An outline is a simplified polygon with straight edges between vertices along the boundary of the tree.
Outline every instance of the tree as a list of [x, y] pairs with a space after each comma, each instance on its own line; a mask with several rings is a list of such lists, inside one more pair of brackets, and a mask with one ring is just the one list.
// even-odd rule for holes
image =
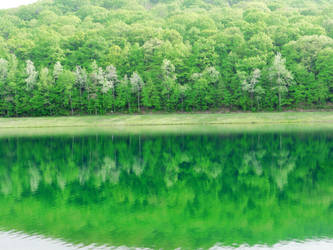
[[257, 107], [259, 110], [259, 101], [261, 96], [264, 92], [263, 88], [262, 87], [258, 85], [260, 77], [261, 77], [261, 72], [259, 69], [255, 69], [252, 73], [250, 77], [243, 79], [242, 86], [242, 90], [250, 94], [251, 102], [251, 110], [253, 107], [253, 102], [255, 98], [257, 101]]
[[3, 113], [7, 115], [8, 116], [18, 115], [20, 113], [21, 109], [20, 103], [18, 96], [18, 92], [20, 92], [21, 88], [25, 90], [25, 85], [21, 87], [18, 82], [23, 79], [19, 78], [18, 63], [19, 63], [17, 58], [14, 54], [10, 54], [8, 58], [9, 65], [8, 69], [7, 80], [6, 78], [7, 85], [6, 83], [6, 88], [3, 89], [3, 96], [5, 100], [5, 102], [3, 106]]
[[288, 87], [292, 85], [293, 83], [293, 77], [291, 73], [287, 69], [285, 65], [286, 61], [281, 55], [280, 53], [277, 53], [270, 68], [270, 70], [269, 77], [273, 84], [272, 90], [274, 90], [278, 93], [279, 105], [279, 109], [281, 109], [281, 103], [282, 95], [288, 92]]
[[188, 89], [189, 89], [187, 85], [179, 85], [179, 90], [181, 101], [181, 109], [184, 113], [184, 99], [186, 96]]
[[64, 70], [59, 76], [56, 89], [57, 91], [56, 96], [59, 101], [58, 106], [61, 108], [60, 113], [66, 113], [67, 109], [68, 111], [69, 109], [72, 116], [74, 113], [73, 101], [72, 100], [73, 94], [72, 92], [73, 86], [75, 82], [75, 74], [68, 70]]
[[175, 66], [168, 60], [166, 59], [164, 59], [161, 67], [162, 73], [162, 85], [163, 89], [162, 90], [162, 94], [166, 94], [167, 96], [166, 100], [167, 98], [166, 107], [168, 111], [169, 111], [172, 105], [172, 103], [170, 103], [170, 96], [173, 89], [175, 88], [176, 82]]
[[[79, 90], [80, 95], [79, 96], [79, 102], [81, 113], [83, 109], [83, 103], [82, 96], [84, 91], [89, 91], [88, 81], [88, 77], [85, 69], [79, 66], [76, 67], [75, 76], [75, 83], [77, 87]], [[88, 94], [89, 96], [89, 93]]]
[[192, 74], [191, 81], [192, 79], [192, 85], [190, 91], [188, 88], [188, 92], [187, 99], [188, 105], [198, 110], [206, 110], [213, 106], [214, 102], [214, 98], [217, 87], [217, 83], [221, 74], [212, 66], [206, 68], [200, 73], [196, 73]]
[[55, 80], [56, 81], [59, 77], [59, 76], [63, 71], [63, 67], [59, 61], [57, 62], [56, 62], [55, 66], [54, 64], [53, 76]]
[[0, 81], [4, 81], [7, 77], [9, 68], [8, 69], [9, 64], [8, 66], [8, 61], [2, 58], [0, 58]]
[[140, 94], [144, 85], [144, 83], [140, 76], [137, 72], [134, 72], [131, 77], [130, 79], [131, 89], [133, 94], [134, 92], [137, 96], [137, 100], [138, 110], [140, 113]]
[[112, 108], [114, 113], [115, 111], [115, 91], [116, 85], [118, 82], [118, 77], [116, 68], [112, 65], [110, 65], [106, 67], [105, 76], [105, 82], [103, 87], [102, 90], [103, 93], [108, 93], [111, 89], [112, 93]]
[[4, 113], [2, 112], [5, 107], [5, 102], [4, 100], [6, 95], [4, 90], [6, 89], [6, 82], [5, 84], [8, 75], [9, 65], [8, 66], [8, 61], [2, 58], [0, 60], [0, 115]]
[[50, 89], [52, 81], [52, 77], [49, 72], [48, 68], [44, 67], [40, 72], [39, 76], [38, 89], [35, 94], [34, 99], [35, 106], [35, 110], [37, 110], [38, 115], [49, 115], [50, 113], [49, 106], [50, 108]]
[[117, 109], [121, 111], [125, 111], [126, 104], [128, 106], [128, 110], [129, 112], [131, 108], [130, 105], [130, 100], [131, 92], [132, 94], [131, 88], [127, 75], [125, 75], [116, 86], [116, 90], [117, 94], [115, 101], [115, 105]]
[[31, 89], [35, 86], [37, 81], [38, 73], [36, 70], [33, 62], [29, 60], [27, 60], [26, 63], [26, 70], [27, 78], [25, 80], [27, 88], [27, 89]]
[[49, 69], [45, 67], [43, 69], [42, 67], [42, 71], [41, 69], [39, 80], [41, 81], [39, 81], [41, 86], [45, 87], [49, 85], [51, 81], [49, 73]]
[[323, 49], [318, 55], [316, 62], [317, 84], [316, 88], [319, 93], [320, 90], [320, 94], [318, 95], [319, 99], [322, 103], [326, 101], [327, 100], [333, 102], [333, 59], [332, 61], [333, 55], [333, 48], [326, 48], [328, 49]]
[[89, 101], [88, 106], [90, 110], [93, 109], [96, 115], [98, 111], [101, 107], [100, 108], [99, 98], [100, 100], [99, 92], [103, 93], [102, 94], [101, 101], [104, 107], [104, 93], [102, 92], [103, 86], [105, 86], [106, 85], [105, 74], [103, 69], [97, 65], [96, 61], [93, 61], [92, 66], [91, 64], [92, 71], [90, 75], [91, 81], [92, 83], [89, 91], [88, 98]]

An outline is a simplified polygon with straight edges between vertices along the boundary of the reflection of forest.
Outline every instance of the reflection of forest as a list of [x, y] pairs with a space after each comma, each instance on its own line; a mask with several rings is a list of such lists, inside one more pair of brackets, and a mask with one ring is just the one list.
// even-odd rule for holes
[[329, 134], [289, 134], [250, 134], [226, 136], [219, 135], [191, 136], [112, 136], [13, 138], [0, 140], [0, 226], [9, 229], [32, 231], [66, 239], [73, 242], [100, 243], [153, 247], [158, 242], [158, 247], [209, 247], [220, 241], [225, 244], [240, 243], [254, 244], [262, 242], [270, 244], [293, 238], [302, 239], [310, 237], [333, 236], [333, 185], [331, 181], [333, 174], [333, 141]]

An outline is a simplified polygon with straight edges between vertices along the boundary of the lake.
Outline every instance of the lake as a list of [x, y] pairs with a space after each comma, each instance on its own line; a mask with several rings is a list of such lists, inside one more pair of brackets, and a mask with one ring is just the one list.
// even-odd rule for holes
[[0, 138], [0, 246], [8, 246], [15, 243], [19, 247], [35, 244], [34, 249], [90, 248], [127, 247], [167, 249], [247, 248], [260, 247], [273, 248], [298, 246], [302, 249], [314, 249], [319, 246], [332, 250], [333, 227], [333, 129], [269, 129], [263, 130], [233, 129], [217, 126], [212, 129], [204, 128], [189, 130], [175, 128], [171, 131], [154, 131], [147, 128], [136, 133], [91, 129], [72, 129], [68, 133], [33, 130], [4, 130]]

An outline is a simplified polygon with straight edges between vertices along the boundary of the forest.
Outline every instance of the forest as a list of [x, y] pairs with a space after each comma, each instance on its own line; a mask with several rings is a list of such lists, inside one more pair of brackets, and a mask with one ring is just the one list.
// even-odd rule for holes
[[0, 116], [7, 117], [126, 113], [160, 112], [231, 111], [276, 111], [298, 109], [332, 109], [333, 97], [333, 2], [329, 0], [41, 0], [34, 4], [6, 10], [0, 10]]

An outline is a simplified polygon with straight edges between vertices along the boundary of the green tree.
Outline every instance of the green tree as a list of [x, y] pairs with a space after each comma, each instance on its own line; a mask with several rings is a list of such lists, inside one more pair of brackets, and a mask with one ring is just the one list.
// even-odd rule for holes
[[129, 81], [131, 86], [131, 90], [137, 97], [137, 109], [140, 113], [140, 102], [141, 96], [140, 96], [142, 89], [144, 85], [144, 83], [143, 81], [137, 72], [134, 72], [131, 77]]
[[260, 77], [261, 77], [261, 71], [258, 69], [254, 69], [250, 77], [243, 79], [242, 86], [243, 91], [244, 91], [250, 94], [251, 102], [251, 110], [253, 107], [254, 98], [257, 102], [257, 109], [259, 109], [259, 101], [264, 93], [264, 89], [260, 86], [258, 85]]
[[162, 99], [166, 99], [165, 105], [167, 110], [169, 111], [173, 108], [174, 108], [178, 98], [172, 98], [176, 100], [171, 101], [171, 97], [174, 97], [174, 92], [177, 78], [175, 72], [175, 67], [169, 60], [165, 59], [164, 59], [161, 67], [162, 73], [162, 95], [163, 95]]
[[293, 78], [292, 74], [288, 71], [285, 64], [286, 60], [282, 57], [280, 53], [277, 53], [270, 68], [270, 72], [269, 77], [273, 84], [272, 90], [276, 91], [278, 95], [279, 104], [279, 108], [281, 111], [282, 97], [283, 95], [288, 92], [288, 88], [293, 84]]

